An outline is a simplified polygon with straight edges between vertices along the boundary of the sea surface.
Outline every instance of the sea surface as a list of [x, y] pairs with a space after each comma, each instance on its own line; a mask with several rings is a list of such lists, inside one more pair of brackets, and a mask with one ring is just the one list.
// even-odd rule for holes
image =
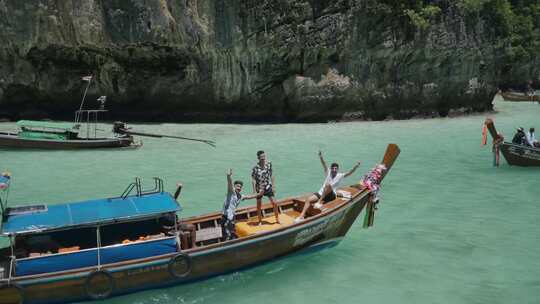
[[[120, 195], [134, 177], [141, 177], [147, 188], [153, 186], [151, 178], [158, 176], [164, 180], [166, 190], [173, 192], [177, 181], [185, 183], [181, 201], [184, 210], [181, 216], [190, 216], [220, 210], [226, 191], [226, 171], [232, 167], [235, 178], [246, 182], [245, 190], [250, 191], [250, 169], [256, 163], [256, 150], [266, 150], [267, 158], [273, 163], [278, 198], [316, 191], [325, 177], [316, 153], [321, 149], [327, 162], [338, 162], [345, 171], [359, 161], [363, 164], [347, 182], [355, 181], [381, 160], [388, 143], [397, 143], [403, 151], [382, 185], [382, 200], [372, 228], [362, 229], [363, 213], [339, 245], [319, 251], [297, 254], [248, 269], [186, 285], [146, 291], [101, 301], [108, 304], [229, 303], [322, 303], [427, 303], [540, 303], [540, 168], [511, 167], [502, 158], [500, 168], [493, 167], [491, 145], [481, 146], [482, 124], [487, 116], [494, 118], [496, 127], [510, 141], [516, 127], [536, 127], [540, 135], [540, 105], [533, 103], [501, 103], [496, 100], [496, 112], [462, 117], [400, 121], [254, 125], [244, 124], [132, 124], [133, 130], [216, 140], [216, 149], [200, 143], [170, 139], [144, 138], [140, 149], [80, 151], [28, 151], [0, 150], [0, 170], [9, 170], [13, 175], [8, 205], [44, 203], [51, 204]], [[15, 123], [0, 123], [0, 130], [15, 130]]]

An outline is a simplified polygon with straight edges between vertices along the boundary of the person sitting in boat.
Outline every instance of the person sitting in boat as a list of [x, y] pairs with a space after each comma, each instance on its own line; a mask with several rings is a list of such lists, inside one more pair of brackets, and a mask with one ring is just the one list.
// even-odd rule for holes
[[358, 160], [357, 164], [346, 173], [339, 173], [339, 165], [336, 163], [332, 163], [329, 171], [326, 163], [320, 150], [318, 153], [326, 178], [322, 186], [319, 191], [312, 194], [305, 200], [303, 209], [301, 213], [295, 220], [295, 222], [299, 222], [303, 220], [308, 209], [311, 203], [315, 203], [314, 208], [321, 208], [323, 203], [331, 201], [336, 199], [337, 195], [336, 191], [343, 178], [347, 177], [353, 174], [360, 165], [362, 163]]
[[229, 169], [227, 176], [227, 193], [226, 198], [224, 202], [222, 214], [221, 224], [222, 228], [222, 239], [223, 241], [235, 239], [237, 238], [235, 227], [235, 212], [240, 202], [244, 200], [256, 198], [258, 195], [257, 193], [243, 196], [241, 193], [243, 186], [243, 182], [239, 180], [232, 182], [232, 169]]
[[518, 127], [517, 131], [512, 140], [513, 145], [514, 144], [521, 145], [527, 145], [526, 136], [522, 127]]
[[540, 147], [540, 142], [537, 141], [539, 140], [536, 140], [534, 132], [535, 132], [535, 128], [531, 127], [529, 131], [528, 133], [527, 131], [526, 138], [527, 144], [532, 147]]

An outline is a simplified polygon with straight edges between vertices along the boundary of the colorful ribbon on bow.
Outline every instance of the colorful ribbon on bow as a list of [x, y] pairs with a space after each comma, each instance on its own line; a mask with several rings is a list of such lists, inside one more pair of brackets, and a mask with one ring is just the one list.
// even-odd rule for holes
[[377, 209], [376, 205], [379, 203], [379, 198], [378, 194], [380, 189], [380, 183], [383, 176], [383, 172], [387, 170], [387, 167], [383, 164], [378, 164], [367, 174], [362, 178], [361, 184], [371, 191], [370, 195], [369, 200], [366, 206], [365, 216], [364, 220], [363, 227], [366, 228], [373, 226], [374, 220], [375, 210]]
[[499, 133], [496, 139], [493, 140], [492, 150], [493, 152], [494, 157], [493, 160], [493, 166], [494, 166], [498, 167], [500, 164], [500, 146], [503, 142], [504, 141], [504, 137]]

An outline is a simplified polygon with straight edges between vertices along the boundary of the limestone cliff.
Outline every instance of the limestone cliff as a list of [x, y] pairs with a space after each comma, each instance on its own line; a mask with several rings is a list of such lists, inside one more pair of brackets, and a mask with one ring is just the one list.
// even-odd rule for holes
[[248, 120], [253, 121], [284, 120], [320, 120], [342, 118], [345, 113], [354, 118], [374, 119], [403, 118], [434, 113], [445, 115], [455, 109], [480, 111], [489, 109], [498, 85], [540, 78], [538, 55], [510, 62], [501, 55], [501, 34], [494, 33], [482, 9], [471, 15], [453, 1], [428, 1], [440, 10], [431, 15], [397, 6], [395, 1], [353, 0], [19, 0], [0, 0], [0, 115], [15, 119], [34, 116], [69, 119], [78, 107], [84, 86], [80, 76], [94, 75], [88, 98], [90, 107], [97, 96], [107, 95], [111, 119], [174, 121], [195, 120]]

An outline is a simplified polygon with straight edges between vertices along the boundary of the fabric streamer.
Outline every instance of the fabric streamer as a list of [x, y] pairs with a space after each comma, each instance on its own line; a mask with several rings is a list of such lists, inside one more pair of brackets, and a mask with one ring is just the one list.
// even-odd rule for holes
[[376, 206], [379, 201], [379, 197], [380, 183], [383, 176], [383, 172], [387, 170], [386, 166], [383, 164], [379, 164], [370, 170], [371, 171], [362, 178], [361, 184], [365, 187], [371, 192], [369, 200], [366, 206], [366, 212], [364, 220], [363, 227], [366, 228], [373, 226], [374, 218], [374, 213], [377, 208]]

